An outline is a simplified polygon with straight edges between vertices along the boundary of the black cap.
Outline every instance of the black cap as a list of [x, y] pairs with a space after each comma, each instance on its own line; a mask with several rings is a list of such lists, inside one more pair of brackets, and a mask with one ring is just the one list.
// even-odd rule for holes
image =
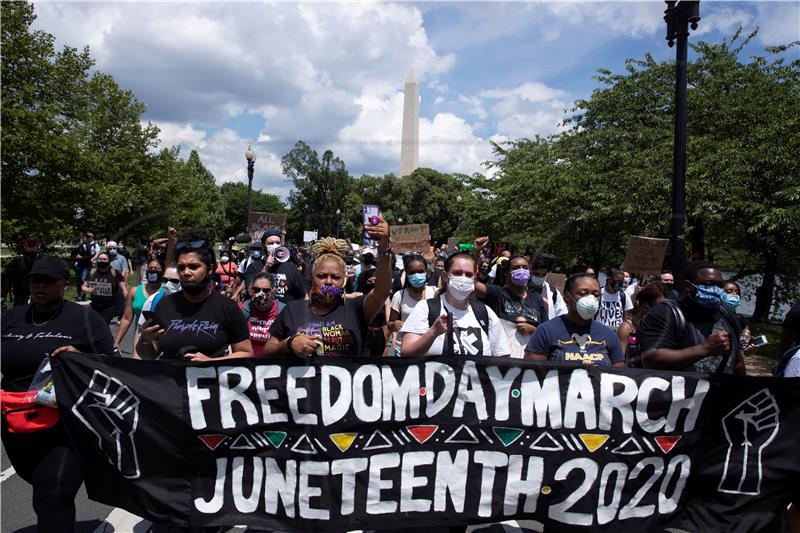
[[261, 236], [261, 240], [264, 241], [269, 237], [273, 236], [277, 236], [280, 237], [281, 235], [280, 229], [272, 228], [263, 232]]
[[55, 279], [60, 279], [69, 280], [69, 268], [67, 263], [63, 260], [57, 257], [47, 255], [43, 255], [34, 261], [31, 270], [27, 276], [40, 275]]

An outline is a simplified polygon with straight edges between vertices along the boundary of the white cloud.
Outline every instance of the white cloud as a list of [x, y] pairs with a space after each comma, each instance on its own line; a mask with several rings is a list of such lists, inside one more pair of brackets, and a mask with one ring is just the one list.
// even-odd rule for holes
[[459, 101], [463, 103], [468, 105], [468, 112], [476, 116], [483, 121], [487, 116], [487, 112], [483, 106], [482, 101], [479, 97], [470, 97], [463, 95], [459, 95]]
[[564, 115], [563, 111], [568, 105], [561, 99], [566, 96], [565, 92], [542, 83], [533, 81], [529, 81], [509, 89], [496, 88], [482, 91], [478, 94], [484, 99], [496, 101], [491, 109], [491, 115], [496, 121], [496, 130], [498, 134], [513, 138], [528, 137], [551, 134], [560, 130]]
[[728, 36], [732, 35], [740, 25], [744, 28], [752, 26], [753, 17], [748, 11], [741, 9], [735, 9], [730, 7], [716, 6], [710, 3], [709, 7], [701, 12], [701, 18], [697, 30], [693, 30], [692, 34], [698, 36], [716, 31]]
[[800, 2], [758, 2], [756, 6], [758, 17], [758, 23], [760, 27], [759, 38], [762, 43], [769, 45], [787, 44], [794, 41], [800, 40]]

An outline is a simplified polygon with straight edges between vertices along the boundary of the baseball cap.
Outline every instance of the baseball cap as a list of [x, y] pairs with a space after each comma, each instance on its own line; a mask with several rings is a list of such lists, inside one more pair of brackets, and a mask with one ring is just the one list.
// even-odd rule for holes
[[63, 260], [57, 257], [45, 255], [37, 259], [33, 264], [31, 270], [26, 276], [39, 275], [48, 277], [52, 279], [69, 279], [69, 268], [67, 263]]

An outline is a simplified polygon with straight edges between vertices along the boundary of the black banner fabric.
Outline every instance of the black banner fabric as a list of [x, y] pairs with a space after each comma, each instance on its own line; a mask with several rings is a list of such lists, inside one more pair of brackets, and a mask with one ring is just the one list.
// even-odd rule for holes
[[311, 360], [243, 360], [193, 364], [163, 361], [141, 361], [82, 354], [64, 354], [54, 360], [57, 395], [64, 423], [88, 469], [87, 489], [90, 497], [160, 523], [182, 526], [246, 525], [281, 530], [384, 529], [534, 519], [550, 530], [659, 531], [675, 525], [693, 531], [760, 531], [791, 501], [800, 502], [800, 380], [725, 376], [549, 364], [494, 358], [369, 359], [336, 357]]

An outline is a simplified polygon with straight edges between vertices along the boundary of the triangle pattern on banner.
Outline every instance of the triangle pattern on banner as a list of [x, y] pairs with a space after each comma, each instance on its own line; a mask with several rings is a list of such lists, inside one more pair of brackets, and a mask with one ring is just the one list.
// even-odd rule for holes
[[392, 443], [388, 440], [386, 436], [378, 430], [375, 430], [368, 439], [363, 449], [363, 450], [367, 451], [377, 449], [392, 447]]
[[255, 449], [255, 447], [245, 434], [239, 434], [233, 442], [229, 447], [231, 449], [245, 449], [250, 450]]
[[308, 454], [314, 454], [318, 453], [312, 442], [306, 434], [303, 434], [291, 448], [291, 450], [297, 453]]
[[608, 440], [609, 436], [600, 434], [578, 434], [581, 440], [589, 451], [591, 454], [599, 448]]
[[334, 443], [341, 452], [344, 452], [348, 450], [357, 437], [359, 433], [338, 433], [334, 434], [329, 435], [330, 440]]
[[207, 435], [198, 435], [198, 437], [211, 451], [215, 450], [225, 439], [228, 435], [218, 434], [211, 434]]
[[480, 442], [474, 434], [466, 425], [462, 424], [444, 441], [447, 443], [470, 444], [476, 444]]
[[676, 443], [680, 440], [682, 436], [678, 435], [673, 435], [671, 436], [662, 436], [654, 437], [653, 439], [662, 451], [665, 454], [669, 453]]
[[640, 443], [632, 436], [624, 441], [618, 446], [611, 451], [616, 454], [621, 455], [634, 455], [639, 454], [644, 452], [644, 451]]
[[555, 438], [545, 431], [536, 438], [529, 448], [532, 449], [542, 451], [559, 451], [563, 450], [563, 447]]
[[418, 425], [414, 426], [406, 426], [406, 430], [418, 443], [423, 444], [437, 431], [438, 427], [437, 425]]
[[524, 430], [518, 428], [514, 428], [493, 426], [492, 429], [495, 434], [505, 447], [507, 447], [516, 441], [524, 432]]
[[287, 433], [282, 431], [264, 431], [263, 434], [267, 439], [276, 449], [280, 448], [287, 436]]

